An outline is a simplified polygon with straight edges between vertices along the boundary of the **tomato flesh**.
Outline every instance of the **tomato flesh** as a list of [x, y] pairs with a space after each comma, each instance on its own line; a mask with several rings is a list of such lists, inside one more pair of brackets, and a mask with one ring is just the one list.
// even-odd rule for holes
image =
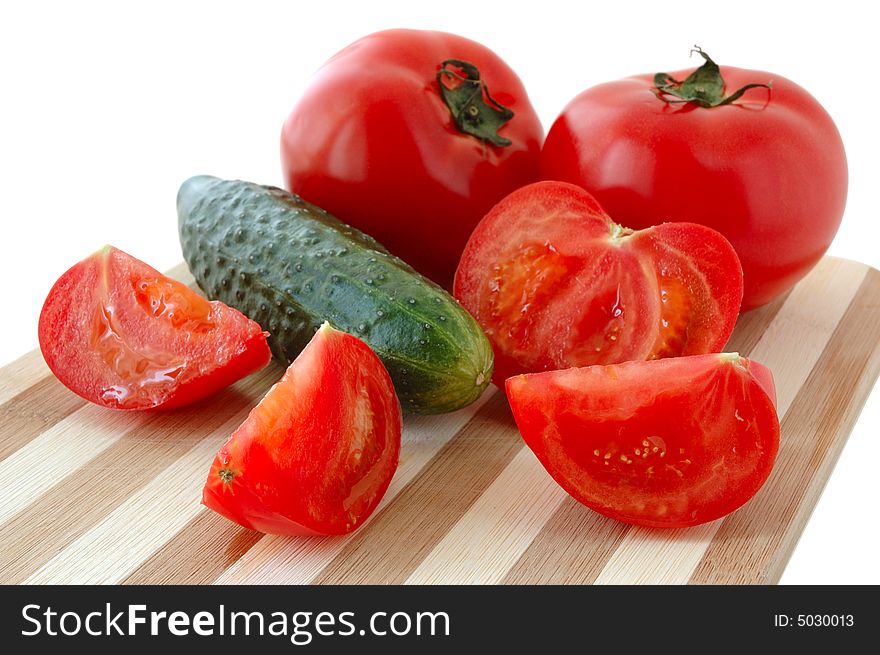
[[109, 246], [73, 266], [55, 283], [44, 304], [39, 321], [40, 347], [48, 366], [64, 385], [91, 402], [116, 409], [168, 409], [200, 400], [268, 364], [271, 355], [261, 326], [221, 302], [209, 302], [187, 286], [168, 277], [122, 251]]
[[660, 306], [660, 324], [656, 341], [652, 346], [650, 359], [672, 356], [683, 351], [686, 344], [688, 329], [694, 317], [693, 310], [693, 300], [685, 284], [674, 278], [661, 275], [659, 276]]
[[605, 366], [595, 366], [511, 377], [505, 386], [517, 425], [526, 442], [556, 481], [577, 500], [600, 513], [625, 522], [650, 527], [685, 527], [711, 521], [732, 512], [753, 497], [769, 476], [779, 446], [779, 427], [772, 376], [764, 366], [734, 354], [712, 354]]
[[401, 433], [400, 407], [389, 376], [382, 363], [363, 341], [324, 324], [307, 346], [216, 455], [203, 490], [203, 504], [243, 526], [271, 534], [295, 535], [344, 534], [359, 527], [377, 506], [388, 487], [398, 463]]
[[495, 383], [515, 374], [579, 366], [713, 352], [723, 348], [735, 324], [742, 295], [742, 271], [735, 253], [723, 236], [708, 228], [692, 224], [665, 224], [637, 232], [616, 225], [586, 191], [564, 182], [540, 182], [517, 190], [493, 208], [476, 228], [465, 249], [455, 278], [455, 295], [480, 323], [495, 348]]

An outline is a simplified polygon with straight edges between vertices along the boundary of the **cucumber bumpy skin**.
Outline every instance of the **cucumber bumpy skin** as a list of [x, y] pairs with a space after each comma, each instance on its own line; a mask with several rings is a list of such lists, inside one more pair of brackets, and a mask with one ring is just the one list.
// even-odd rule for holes
[[454, 411], [475, 401], [490, 383], [493, 361], [492, 347], [476, 321], [453, 297], [386, 250], [372, 238], [332, 217], [329, 213], [284, 190], [241, 181], [228, 181], [209, 176], [196, 176], [182, 183], [177, 200], [180, 239], [184, 257], [198, 284], [211, 299], [219, 299], [243, 312], [270, 333], [269, 344], [275, 357], [288, 363], [298, 355], [324, 320], [364, 340], [388, 368], [404, 412], [426, 414]]

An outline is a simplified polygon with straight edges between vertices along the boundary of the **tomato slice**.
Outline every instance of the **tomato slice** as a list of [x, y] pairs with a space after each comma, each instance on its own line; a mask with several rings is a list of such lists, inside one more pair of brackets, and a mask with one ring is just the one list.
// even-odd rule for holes
[[711, 521], [732, 512], [753, 497], [769, 476], [779, 445], [779, 428], [772, 375], [765, 366], [734, 354], [712, 354], [581, 368], [511, 377], [505, 386], [515, 419], [523, 438], [555, 480], [578, 501], [600, 513], [625, 522], [650, 527], [684, 527]]
[[39, 319], [39, 346], [49, 367], [64, 385], [90, 402], [116, 409], [167, 409], [200, 400], [268, 364], [271, 357], [265, 334], [259, 325], [236, 310], [216, 301], [209, 302], [185, 285], [170, 278], [120, 250], [108, 246], [65, 271], [49, 292]]
[[303, 351], [218, 452], [204, 486], [203, 504], [245, 527], [267, 533], [285, 535], [323, 535], [347, 533], [362, 525], [381, 500], [397, 467], [401, 435], [401, 411], [389, 375], [380, 360], [364, 342], [324, 323]]
[[698, 224], [668, 223], [635, 232], [615, 224], [586, 190], [564, 182], [541, 182], [521, 188], [505, 198], [486, 215], [471, 236], [457, 269], [454, 294], [482, 325], [495, 350], [495, 382], [500, 384], [505, 378], [515, 374], [597, 364], [716, 352], [722, 349], [736, 323], [743, 291], [742, 270], [733, 247], [720, 233]]

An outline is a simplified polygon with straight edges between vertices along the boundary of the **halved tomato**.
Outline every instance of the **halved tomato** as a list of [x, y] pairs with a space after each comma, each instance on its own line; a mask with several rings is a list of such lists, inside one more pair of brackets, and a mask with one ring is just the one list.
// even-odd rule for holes
[[187, 286], [164, 275], [139, 260], [109, 245], [65, 271], [50, 291], [41, 311], [38, 330], [41, 351], [50, 369], [64, 385], [90, 402], [116, 409], [168, 409], [203, 399], [241, 378], [266, 366], [272, 357], [260, 325], [220, 302], [209, 302]]
[[636, 232], [615, 224], [590, 194], [575, 185], [559, 182], [538, 182], [511, 193], [482, 219], [466, 246], [455, 276], [455, 295], [483, 327], [495, 351], [495, 376], [498, 385], [510, 375], [580, 366], [721, 351], [735, 325], [743, 292], [742, 270], [732, 245], [719, 233], [704, 226], [687, 223], [667, 223]]
[[515, 420], [524, 439], [553, 478], [578, 501], [600, 513], [625, 522], [650, 527], [684, 527], [711, 521], [732, 512], [753, 497], [769, 476], [779, 445], [779, 428], [772, 375], [765, 366], [734, 354], [712, 354], [581, 368], [512, 377], [505, 386]]
[[389, 376], [381, 361], [364, 342], [324, 323], [303, 351], [219, 451], [212, 466], [203, 491], [203, 504], [245, 527], [272, 534], [293, 535], [323, 535], [348, 533], [363, 524], [382, 498], [397, 467], [401, 435], [401, 410]]

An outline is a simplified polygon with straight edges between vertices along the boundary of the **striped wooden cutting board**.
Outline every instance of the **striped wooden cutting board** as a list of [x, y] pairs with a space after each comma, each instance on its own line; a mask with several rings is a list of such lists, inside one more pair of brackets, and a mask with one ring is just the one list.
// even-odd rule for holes
[[[680, 531], [635, 528], [604, 518], [573, 501], [549, 477], [519, 437], [502, 394], [493, 388], [475, 404], [450, 416], [407, 418], [399, 469], [377, 513], [354, 535], [330, 538], [279, 538], [242, 529], [199, 505], [200, 491], [215, 451], [282, 372], [275, 364], [198, 406], [164, 413], [123, 413], [92, 406], [65, 389], [50, 374], [38, 352], [32, 352], [0, 370], [0, 583], [773, 583], [778, 580], [880, 370], [880, 272], [853, 262], [826, 257], [787, 297], [742, 317], [727, 349], [754, 357], [774, 370], [778, 388], [783, 443], [772, 476], [756, 497], [741, 510], [712, 523]], [[183, 266], [171, 275], [193, 282]]]

